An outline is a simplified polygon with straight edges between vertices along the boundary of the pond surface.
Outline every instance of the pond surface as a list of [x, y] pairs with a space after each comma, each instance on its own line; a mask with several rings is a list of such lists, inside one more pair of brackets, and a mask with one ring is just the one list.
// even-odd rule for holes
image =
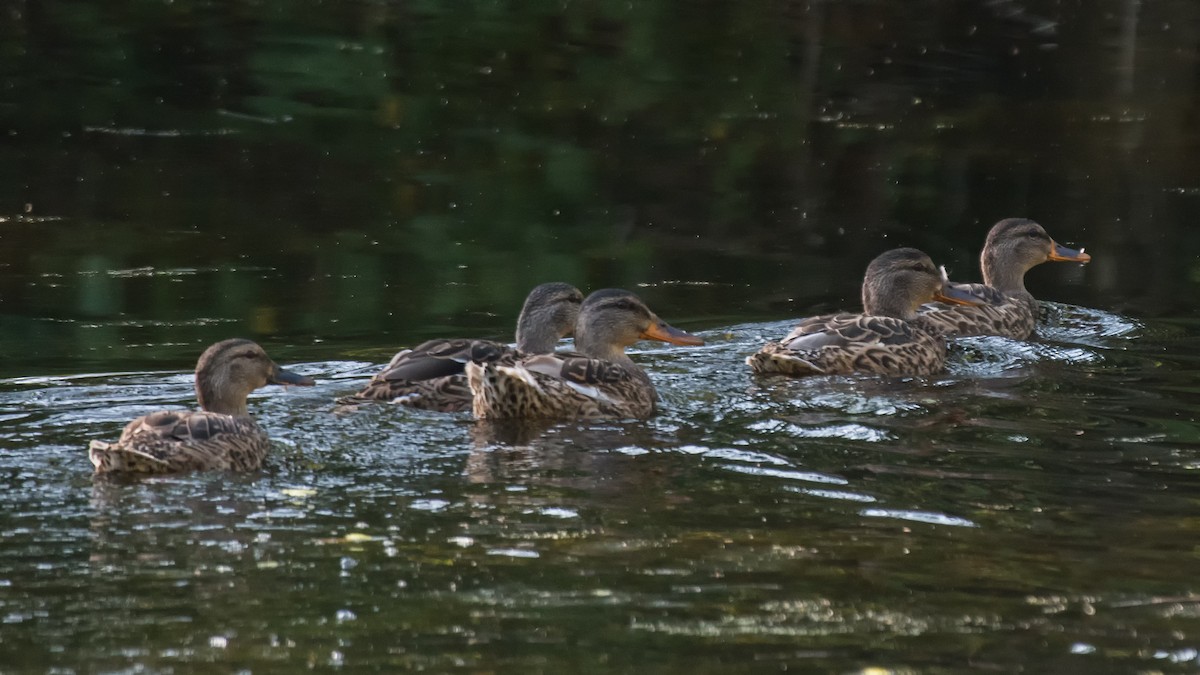
[[[1200, 7], [1192, 2], [781, 2], [405, 3], [0, 3], [0, 441], [0, 672], [231, 672], [688, 673], [1195, 672], [1200, 666], [1200, 303]], [[699, 349], [640, 344], [633, 352], [660, 389], [662, 412], [650, 421], [511, 427], [376, 404], [338, 415], [333, 399], [357, 389], [400, 348], [437, 335], [508, 339], [524, 293], [544, 280], [636, 290], [664, 318], [709, 340]], [[943, 377], [753, 379], [741, 359], [812, 312], [855, 307], [864, 264], [886, 247], [916, 245], [969, 281], [988, 225], [1008, 215], [1037, 218], [1058, 241], [1088, 247], [1090, 266], [1045, 264], [1027, 277], [1044, 306], [1036, 341], [978, 338], [957, 341]], [[278, 362], [319, 380], [316, 388], [261, 389], [250, 406], [277, 444], [266, 471], [248, 476], [211, 473], [130, 481], [92, 477], [87, 440], [116, 438], [126, 420], [153, 410], [194, 406], [191, 369], [204, 346], [231, 335], [258, 339]]]

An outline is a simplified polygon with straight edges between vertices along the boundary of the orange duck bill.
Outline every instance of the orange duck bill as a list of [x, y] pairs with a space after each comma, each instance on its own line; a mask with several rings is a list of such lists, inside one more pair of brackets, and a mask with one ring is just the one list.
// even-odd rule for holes
[[1049, 260], [1054, 261], [1063, 261], [1085, 263], [1089, 262], [1091, 258], [1090, 254], [1085, 253], [1083, 247], [1077, 250], [1066, 247], [1052, 241], [1051, 253], [1049, 255]]
[[678, 345], [691, 346], [699, 346], [704, 345], [704, 339], [671, 326], [660, 319], [656, 319], [640, 335], [641, 339], [657, 340]]
[[941, 266], [942, 287], [934, 295], [934, 300], [951, 304], [973, 306], [986, 304], [985, 300], [973, 293], [968, 285], [957, 284], [949, 280], [945, 268]]

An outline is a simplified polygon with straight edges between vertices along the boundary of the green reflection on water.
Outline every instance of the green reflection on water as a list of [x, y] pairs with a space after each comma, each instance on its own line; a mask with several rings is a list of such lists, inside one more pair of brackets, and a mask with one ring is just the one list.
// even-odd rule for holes
[[[67, 220], [38, 226], [6, 223], [3, 297], [10, 314], [59, 317], [66, 308], [94, 317], [94, 298], [36, 300], [40, 281], [28, 279], [30, 254], [55, 263], [39, 271], [61, 274], [89, 268], [79, 257], [105, 253], [115, 268], [245, 266], [274, 268], [278, 275], [246, 275], [267, 311], [239, 305], [240, 290], [220, 289], [229, 304], [216, 313], [259, 328], [354, 341], [363, 331], [408, 343], [438, 324], [502, 334], [527, 287], [553, 277], [592, 287], [678, 279], [744, 285], [737, 291], [672, 296], [685, 316], [760, 316], [802, 312], [815, 299], [852, 304], [862, 263], [893, 242], [920, 245], [956, 269], [969, 270], [987, 223], [1005, 215], [1034, 215], [1059, 237], [1105, 248], [1086, 287], [1077, 276], [1038, 271], [1038, 287], [1076, 301], [1125, 299], [1159, 310], [1190, 283], [1181, 262], [1191, 254], [1162, 255], [1143, 279], [1146, 250], [1132, 245], [1125, 221], [1135, 221], [1143, 246], [1193, 252], [1196, 238], [1176, 225], [1196, 208], [1186, 193], [1166, 192], [1195, 177], [1194, 133], [1185, 121], [1194, 100], [1145, 85], [1128, 101], [1128, 68], [1089, 38], [1094, 25], [1070, 9], [1030, 6], [1000, 20], [984, 7], [947, 14], [944, 22], [909, 15], [892, 2], [863, 6], [707, 3], [549, 7], [320, 7], [303, 18], [272, 5], [167, 8], [122, 2], [103, 10], [79, 2], [17, 12], [1, 43], [18, 57], [4, 73], [23, 105], [0, 108], [10, 138], [0, 199]], [[1194, 65], [1167, 49], [1180, 37], [1164, 31], [1130, 43], [1139, 66], [1161, 78], [1186, 80]], [[351, 291], [336, 257], [349, 247], [384, 270]], [[1165, 3], [1144, 10], [1143, 22], [1188, 21], [1188, 3]], [[1113, 93], [1093, 76], [1097, 62], [1124, 78]], [[187, 301], [165, 292], [147, 312], [157, 317]], [[146, 306], [134, 284], [121, 284], [126, 313]], [[1097, 162], [1117, 142], [1126, 155]], [[836, 264], [812, 271], [808, 256]], [[1136, 132], [1153, 118], [1157, 136]]]

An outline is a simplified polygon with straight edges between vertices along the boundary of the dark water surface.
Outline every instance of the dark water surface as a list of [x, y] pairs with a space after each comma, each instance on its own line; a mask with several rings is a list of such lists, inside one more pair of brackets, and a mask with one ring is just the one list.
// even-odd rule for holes
[[[697, 673], [1194, 672], [1200, 667], [1200, 227], [1200, 6], [1193, 2], [856, 2], [279, 3], [0, 2], [0, 672], [299, 672]], [[335, 415], [332, 400], [357, 388], [399, 348], [439, 334], [507, 338], [523, 295], [537, 282], [633, 288], [668, 321], [706, 336], [705, 348], [637, 348], [663, 397], [662, 414], [649, 421], [514, 429], [380, 405]], [[1090, 266], [1048, 264], [1029, 273], [1029, 288], [1048, 301], [1035, 342], [976, 337], [956, 344], [945, 376], [912, 382], [861, 378], [753, 380], [741, 359], [807, 313], [856, 305], [862, 268], [881, 249], [915, 244], [968, 280], [987, 226], [1003, 216], [1028, 216], [1095, 256]], [[233, 335], [257, 338], [277, 360], [319, 380], [314, 389], [260, 390], [250, 406], [278, 444], [268, 470], [256, 475], [203, 474], [138, 481], [93, 479], [86, 441], [115, 437], [126, 420], [156, 409], [193, 406], [190, 368], [206, 344]]]

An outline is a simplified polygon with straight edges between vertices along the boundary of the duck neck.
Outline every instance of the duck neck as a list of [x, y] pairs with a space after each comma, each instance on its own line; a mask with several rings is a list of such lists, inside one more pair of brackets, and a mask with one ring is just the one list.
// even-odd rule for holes
[[981, 256], [981, 268], [985, 284], [1003, 292], [1011, 294], [1027, 293], [1024, 283], [1024, 275], [1028, 269], [1016, 264], [1001, 253], [985, 250]]
[[628, 365], [633, 365], [633, 361], [624, 353], [624, 347], [614, 341], [605, 339], [597, 339], [586, 334], [581, 335], [577, 334], [575, 338], [575, 344], [577, 351], [592, 358]]
[[547, 322], [537, 320], [528, 313], [522, 313], [518, 320], [516, 335], [517, 348], [523, 352], [539, 354], [553, 352], [557, 344], [559, 337], [552, 326]]
[[200, 408], [206, 411], [238, 417], [248, 417], [247, 396], [243, 393], [237, 391], [221, 378], [198, 373], [196, 379], [195, 389]]
[[886, 303], [877, 307], [875, 311], [869, 313], [877, 315], [897, 318], [906, 321], [910, 321], [916, 318], [917, 314], [914, 308], [903, 306], [902, 303]]
[[900, 298], [884, 294], [873, 293], [869, 287], [863, 287], [863, 306], [866, 313], [870, 315], [892, 317], [910, 321], [916, 317], [916, 307]]

